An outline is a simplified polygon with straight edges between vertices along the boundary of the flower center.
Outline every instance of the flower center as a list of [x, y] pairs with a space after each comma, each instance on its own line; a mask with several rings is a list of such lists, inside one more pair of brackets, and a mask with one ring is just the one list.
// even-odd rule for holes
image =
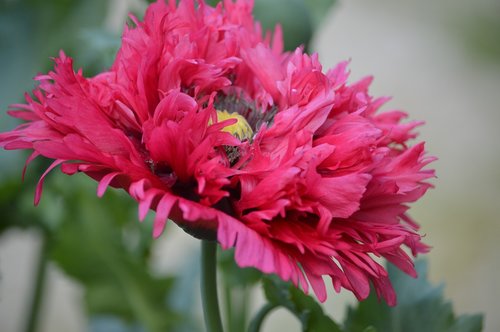
[[219, 122], [224, 121], [230, 119], [235, 119], [238, 121], [235, 123], [227, 126], [222, 129], [222, 131], [227, 132], [231, 134], [236, 137], [242, 141], [246, 139], [251, 140], [253, 136], [253, 131], [251, 127], [245, 118], [241, 115], [236, 112], [230, 113], [226, 110], [217, 110], [217, 119]]
[[[274, 118], [278, 108], [274, 106], [268, 109], [264, 110], [261, 109], [254, 103], [238, 96], [229, 94], [230, 95], [221, 95], [216, 98], [214, 105], [217, 111], [219, 121], [221, 116], [227, 116], [223, 119], [235, 118], [239, 121], [235, 125], [250, 128], [246, 131], [252, 133], [245, 138], [250, 140], [253, 138], [253, 134], [259, 131], [262, 125], [270, 126], [273, 122]], [[232, 131], [231, 133], [236, 136]]]

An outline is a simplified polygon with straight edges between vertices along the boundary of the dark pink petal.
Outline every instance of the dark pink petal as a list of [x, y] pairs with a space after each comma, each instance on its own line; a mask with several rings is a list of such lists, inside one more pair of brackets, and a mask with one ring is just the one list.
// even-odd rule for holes
[[[435, 158], [426, 156], [424, 143], [409, 144], [417, 135], [415, 129], [424, 123], [417, 121], [405, 122], [406, 113], [398, 110], [380, 112], [380, 108], [391, 98], [370, 96], [371, 76], [349, 84], [348, 62], [342, 62], [325, 74], [317, 54], [307, 55], [301, 47], [290, 53], [284, 53], [281, 26], [276, 26], [273, 36], [252, 19], [252, 0], [225, 0], [215, 8], [197, 0], [169, 1], [158, 0], [148, 7], [143, 22], [131, 15], [132, 24], [124, 28], [121, 47], [111, 68], [93, 77], [83, 77], [83, 70], [74, 70], [72, 59], [60, 51], [51, 72], [36, 76], [37, 87], [25, 97], [25, 103], [12, 105], [9, 114], [26, 122], [0, 135], [0, 148], [32, 150], [26, 165], [39, 155], [54, 161], [40, 178], [35, 195], [35, 205], [39, 202], [45, 175], [59, 164], [63, 173], [70, 175], [82, 172], [98, 182], [97, 195], [101, 197], [109, 186], [124, 189], [138, 203], [138, 219], [142, 221], [151, 210], [155, 211], [153, 237], [160, 237], [169, 218], [195, 237], [217, 240], [224, 249], [235, 247], [236, 264], [243, 267], [252, 266], [266, 273], [272, 273], [308, 291], [310, 286], [322, 302], [327, 298], [324, 277], [329, 277], [336, 292], [343, 288], [352, 291], [360, 301], [367, 297], [372, 283], [378, 296], [393, 306], [397, 301], [386, 270], [378, 263], [383, 258], [414, 277], [413, 256], [430, 251], [418, 231], [419, 226], [408, 214], [411, 203], [417, 201], [430, 187], [435, 171], [427, 167]], [[226, 130], [229, 125], [244, 125], [243, 118], [252, 129], [243, 139]], [[218, 122], [217, 111], [239, 114]]]
[[165, 194], [160, 200], [156, 209], [156, 215], [154, 220], [153, 231], [153, 237], [158, 238], [163, 231], [167, 220], [171, 210], [176, 201], [175, 198], [167, 194]]
[[120, 172], [113, 172], [105, 175], [99, 182], [97, 190], [97, 195], [98, 197], [102, 197], [104, 194], [107, 188], [111, 182], [116, 176], [120, 175]]
[[60, 160], [58, 159], [53, 162], [42, 175], [40, 178], [36, 187], [34, 201], [34, 206], [38, 205], [40, 201], [43, 188], [43, 185], [45, 177], [50, 171], [64, 162], [64, 160]]

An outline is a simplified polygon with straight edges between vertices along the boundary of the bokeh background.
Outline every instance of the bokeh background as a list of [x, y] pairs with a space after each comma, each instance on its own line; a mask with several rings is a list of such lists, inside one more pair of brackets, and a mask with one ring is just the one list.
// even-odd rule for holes
[[[377, 0], [339, 0], [329, 9], [321, 22], [317, 20], [318, 13], [305, 14], [301, 0], [271, 0], [272, 10], [260, 10], [260, 16], [266, 23], [279, 18], [294, 31], [287, 43], [292, 46], [295, 38], [311, 39], [308, 48], [318, 52], [326, 70], [343, 59], [351, 59], [351, 82], [368, 74], [376, 77], [371, 90], [374, 95], [394, 96], [388, 107], [407, 110], [413, 118], [427, 121], [420, 131], [430, 154], [438, 156], [436, 187], [412, 208], [412, 214], [421, 224], [427, 242], [434, 248], [428, 256], [431, 281], [445, 284], [445, 296], [452, 301], [457, 313], [484, 313], [486, 332], [500, 331], [500, 317], [497, 304], [500, 297], [500, 106], [500, 2], [496, 0]], [[150, 310], [151, 306], [168, 298], [169, 306], [175, 309], [199, 312], [197, 296], [197, 263], [198, 243], [172, 225], [160, 240], [151, 243], [148, 222], [136, 223], [134, 205], [119, 193], [109, 191], [101, 201], [95, 197], [95, 184], [77, 176], [70, 178], [55, 173], [49, 176], [40, 208], [32, 208], [34, 185], [44, 162], [32, 165], [29, 178], [21, 185], [20, 174], [26, 155], [10, 152], [0, 152], [0, 332], [21, 331], [25, 322], [40, 253], [46, 252], [53, 258], [47, 267], [46, 289], [41, 312], [40, 332], [78, 331], [120, 331], [120, 322], [97, 314], [113, 304], [101, 298], [126, 296], [141, 304], [136, 308], [123, 307], [113, 309], [125, 317], [139, 314], [169, 316], [165, 324], [183, 318], [170, 311]], [[142, 13], [147, 3], [137, 0], [52, 0], [0, 0], [0, 130], [7, 130], [16, 124], [5, 113], [8, 105], [21, 100], [23, 92], [32, 89], [32, 76], [51, 67], [48, 59], [63, 47], [89, 75], [109, 66], [119, 41], [118, 37], [128, 12]], [[285, 327], [299, 331], [299, 326], [283, 309], [266, 321], [267, 332]], [[336, 317], [343, 317], [345, 303], [354, 301], [350, 294], [331, 295], [324, 309]], [[144, 285], [152, 289], [145, 295], [132, 290]], [[261, 299], [258, 289], [253, 299], [258, 303]], [[256, 1], [256, 7], [266, 8], [263, 1]], [[140, 331], [139, 327], [129, 327], [127, 331]], [[104, 276], [105, 272], [114, 275], [113, 279]], [[136, 272], [146, 265], [148, 271]], [[88, 312], [96, 314], [89, 320]]]

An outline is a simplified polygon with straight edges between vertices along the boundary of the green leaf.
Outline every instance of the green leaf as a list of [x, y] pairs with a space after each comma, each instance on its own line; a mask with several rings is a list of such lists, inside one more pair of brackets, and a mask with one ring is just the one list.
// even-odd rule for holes
[[340, 327], [329, 317], [323, 311], [321, 305], [316, 302], [312, 297], [305, 294], [299, 289], [295, 287], [291, 284], [283, 281], [277, 277], [273, 276], [269, 276], [264, 278], [263, 282], [265, 294], [268, 301], [275, 306], [280, 306], [287, 309], [300, 320], [304, 332], [341, 332]]
[[380, 332], [419, 332], [423, 331], [430, 332], [477, 332], [482, 330], [482, 315], [461, 316], [457, 318], [453, 313], [451, 304], [443, 299], [443, 286], [432, 286], [427, 279], [427, 263], [421, 260], [416, 262], [416, 268], [419, 275], [419, 279], [413, 279], [391, 265], [388, 269], [390, 277], [398, 297], [398, 305], [390, 308], [387, 304], [379, 302], [374, 292], [364, 301], [359, 303], [356, 308], [349, 308], [345, 324], [347, 332], [366, 332], [369, 327]]

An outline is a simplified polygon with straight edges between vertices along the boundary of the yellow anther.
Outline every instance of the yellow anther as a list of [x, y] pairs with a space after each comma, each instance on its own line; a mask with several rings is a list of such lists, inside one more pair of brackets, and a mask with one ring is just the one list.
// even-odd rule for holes
[[227, 132], [231, 134], [241, 140], [247, 139], [250, 140], [253, 136], [253, 130], [244, 117], [239, 114], [235, 112], [231, 113], [225, 110], [217, 110], [217, 117], [218, 123], [230, 119], [235, 119], [238, 121], [235, 123], [227, 126], [222, 129], [222, 131]]

